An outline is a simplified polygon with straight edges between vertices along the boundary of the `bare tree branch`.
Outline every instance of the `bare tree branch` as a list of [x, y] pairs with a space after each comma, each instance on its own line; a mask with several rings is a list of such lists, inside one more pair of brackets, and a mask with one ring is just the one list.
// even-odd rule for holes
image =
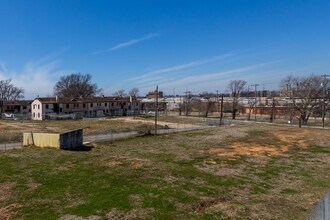
[[238, 103], [241, 97], [241, 93], [245, 90], [245, 87], [247, 82], [243, 80], [233, 80], [229, 82], [228, 88], [231, 93], [232, 103], [232, 119], [234, 119], [236, 118], [236, 114], [238, 105]]
[[54, 94], [61, 97], [85, 97], [94, 96], [100, 93], [102, 90], [98, 88], [97, 84], [95, 84], [91, 83], [92, 76], [89, 74], [74, 73], [67, 76], [62, 76], [59, 81], [58, 81], [54, 87]]

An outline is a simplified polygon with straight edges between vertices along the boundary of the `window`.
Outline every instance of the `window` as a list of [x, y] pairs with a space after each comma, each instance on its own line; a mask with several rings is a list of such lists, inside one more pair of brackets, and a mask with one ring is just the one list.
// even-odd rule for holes
[[35, 118], [35, 113], [33, 113], [33, 118]]
[[69, 108], [69, 104], [66, 104], [66, 108]]
[[33, 109], [35, 109], [35, 103], [33, 106]]
[[60, 107], [59, 112], [62, 112], [62, 108], [61, 109]]
[[40, 105], [38, 105], [38, 109], [40, 109]]
[[107, 103], [105, 103], [105, 106], [107, 106]]
[[85, 102], [83, 105], [84, 109], [86, 106]]
[[40, 118], [40, 113], [38, 113], [38, 118]]
[[27, 109], [27, 106], [23, 106], [23, 109]]
[[93, 107], [93, 103], [90, 103], [90, 107]]
[[48, 109], [49, 107], [48, 103], [47, 105], [46, 103], [45, 108]]

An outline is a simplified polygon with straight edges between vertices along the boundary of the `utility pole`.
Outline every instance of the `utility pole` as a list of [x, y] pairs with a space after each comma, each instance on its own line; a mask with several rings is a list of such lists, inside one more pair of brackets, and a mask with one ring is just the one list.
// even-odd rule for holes
[[220, 108], [219, 103], [219, 94], [217, 89], [216, 92], [216, 107], [219, 113], [219, 106]]
[[219, 126], [221, 127], [222, 126], [223, 112], [223, 99], [224, 95], [222, 93], [221, 97], [221, 101], [220, 114], [220, 121]]
[[273, 96], [272, 101], [272, 105], [271, 114], [271, 118], [270, 119], [273, 124], [274, 117], [275, 107], [275, 99]]
[[156, 96], [155, 111], [155, 136], [157, 133], [157, 124], [158, 110], [158, 94], [159, 96], [158, 88], [158, 84], [156, 87]]
[[255, 118], [255, 122], [257, 120], [256, 116], [256, 112], [257, 98], [257, 87], [260, 85], [258, 84], [254, 84], [250, 86], [254, 86], [255, 88], [255, 99], [254, 108]]
[[191, 93], [191, 92], [186, 90], [185, 95], [185, 115], [188, 116], [189, 108], [189, 103], [190, 105], [188, 98], [190, 99]]
[[324, 77], [324, 80], [322, 84], [322, 94], [323, 98], [322, 113], [322, 126], [324, 129], [325, 125], [325, 115], [326, 111], [324, 110], [326, 110], [325, 105], [325, 90], [327, 86], [327, 77], [330, 77], [330, 75], [325, 74], [321, 76]]

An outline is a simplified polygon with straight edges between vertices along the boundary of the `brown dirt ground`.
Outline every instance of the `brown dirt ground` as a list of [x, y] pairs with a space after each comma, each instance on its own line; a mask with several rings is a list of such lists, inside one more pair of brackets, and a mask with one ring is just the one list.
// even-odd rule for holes
[[207, 151], [212, 154], [216, 154], [217, 156], [229, 158], [234, 159], [240, 156], [259, 157], [266, 157], [282, 155], [280, 156], [286, 156], [286, 152], [292, 147], [296, 146], [297, 147], [306, 148], [312, 140], [316, 140], [321, 143], [327, 143], [328, 137], [320, 134], [319, 130], [303, 129], [299, 131], [294, 133], [275, 130], [271, 131], [275, 138], [278, 139], [279, 146], [273, 145], [268, 145], [266, 141], [265, 144], [254, 144], [239, 142], [235, 142], [223, 148], [211, 148]]
[[[12, 193], [11, 189], [16, 186], [16, 183], [14, 182], [3, 182], [5, 183], [0, 183], [0, 204], [7, 201], [7, 200], [13, 196]], [[9, 220], [15, 214], [15, 210], [21, 207], [22, 206], [17, 204], [13, 203], [12, 204], [3, 206], [4, 207], [0, 207], [0, 219], [3, 220]]]

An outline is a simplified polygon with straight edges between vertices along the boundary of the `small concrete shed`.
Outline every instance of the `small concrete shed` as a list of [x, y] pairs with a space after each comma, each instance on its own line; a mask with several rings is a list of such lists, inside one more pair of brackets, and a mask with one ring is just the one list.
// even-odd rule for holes
[[83, 146], [83, 129], [76, 129], [78, 130], [69, 131], [61, 133], [31, 133], [23, 133], [23, 146], [28, 146], [47, 147], [51, 147], [68, 150], [72, 150], [77, 149]]

